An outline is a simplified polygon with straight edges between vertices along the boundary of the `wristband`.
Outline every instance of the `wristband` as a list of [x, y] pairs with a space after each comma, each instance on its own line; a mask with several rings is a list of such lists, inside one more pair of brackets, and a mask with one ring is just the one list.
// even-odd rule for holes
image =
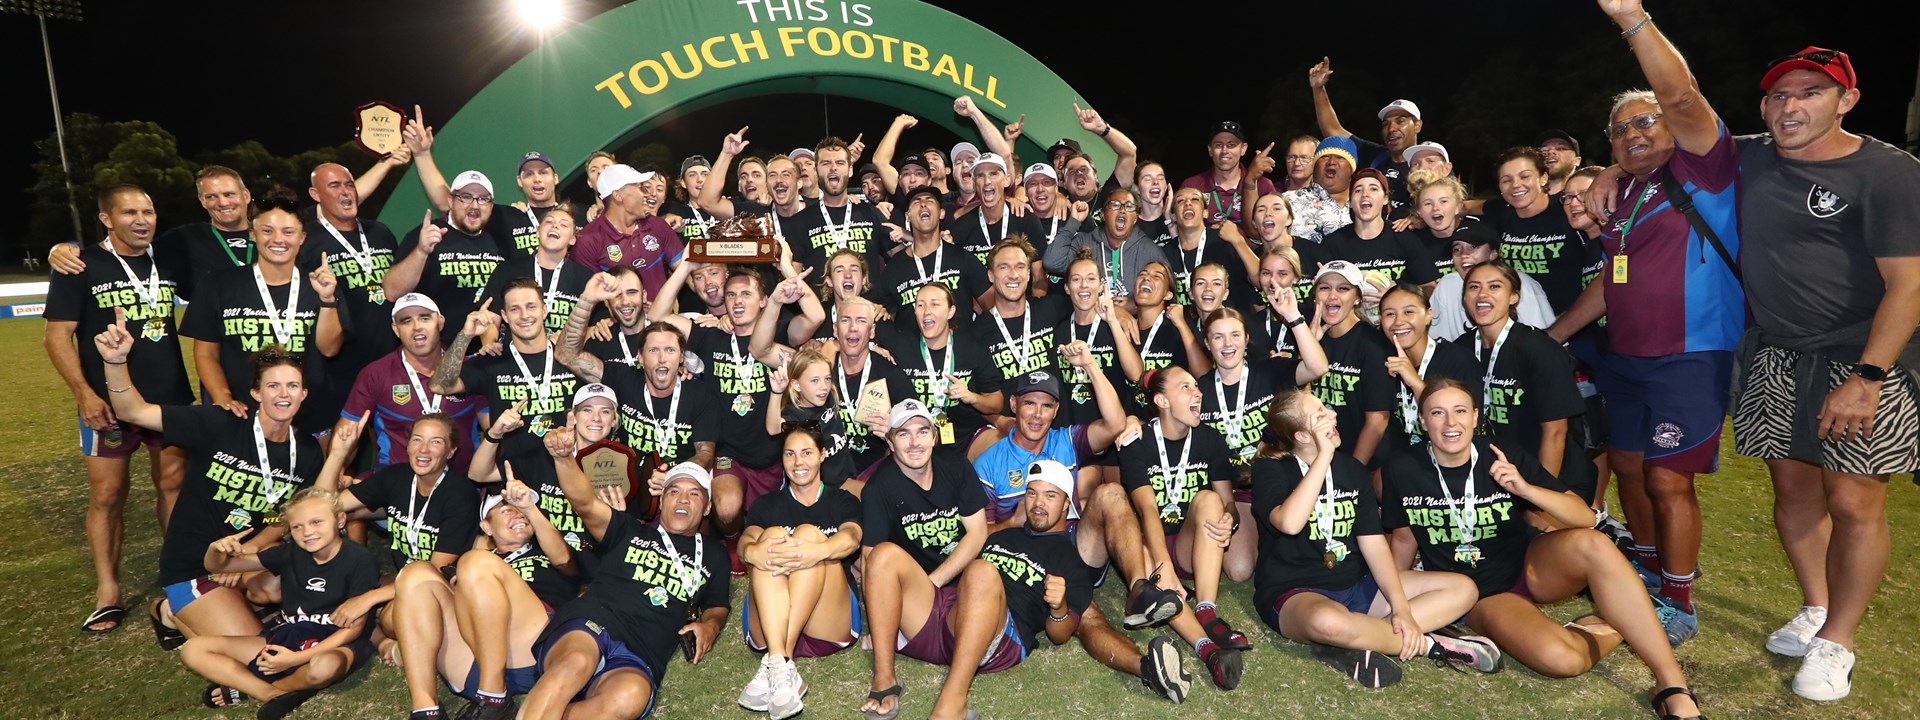
[[1853, 369], [1852, 374], [1870, 382], [1884, 382], [1887, 376], [1887, 369], [1863, 362], [1855, 365]]
[[338, 306], [337, 300], [321, 300], [319, 303], [319, 307], [324, 308], [337, 308]]
[[108, 361], [103, 361], [103, 363], [109, 365], [127, 365], [128, 361], [123, 360], [118, 362]]
[[1109, 125], [1096, 132], [1099, 136], [1104, 138], [1109, 136], [1109, 135], [1112, 130], [1111, 126]]
[[482, 432], [482, 443], [488, 442], [497, 444], [503, 441], [501, 438], [497, 438], [488, 433]]
[[1301, 316], [1291, 320], [1283, 320], [1283, 324], [1286, 328], [1291, 329], [1304, 325], [1307, 321], [1305, 317]]

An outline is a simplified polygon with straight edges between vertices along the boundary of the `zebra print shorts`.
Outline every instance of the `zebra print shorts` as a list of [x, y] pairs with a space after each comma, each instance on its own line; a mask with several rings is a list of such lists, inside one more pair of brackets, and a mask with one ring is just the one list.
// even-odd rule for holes
[[1733, 422], [1736, 453], [1764, 459], [1796, 459], [1838, 472], [1868, 475], [1907, 473], [1920, 469], [1920, 407], [1914, 398], [1914, 379], [1908, 370], [1895, 364], [1882, 384], [1872, 437], [1845, 442], [1820, 439], [1818, 457], [1802, 457], [1792, 452], [1793, 419], [1802, 413], [1817, 415], [1828, 393], [1852, 375], [1851, 365], [1829, 361], [1826, 385], [1807, 391], [1794, 387], [1793, 369], [1799, 353], [1775, 347], [1760, 346], [1748, 370], [1745, 392], [1734, 401]]

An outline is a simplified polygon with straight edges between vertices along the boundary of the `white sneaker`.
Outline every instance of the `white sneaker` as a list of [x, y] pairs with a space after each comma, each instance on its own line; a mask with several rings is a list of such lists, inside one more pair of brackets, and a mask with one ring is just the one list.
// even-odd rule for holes
[[1851, 685], [1850, 678], [1855, 665], [1855, 654], [1836, 643], [1817, 637], [1811, 641], [1803, 663], [1792, 682], [1792, 689], [1795, 694], [1807, 699], [1817, 701], [1836, 701], [1850, 695]]
[[797, 666], [790, 658], [769, 672], [772, 689], [768, 711], [770, 720], [784, 720], [800, 713], [804, 708], [803, 698], [808, 688], [797, 671]]
[[1766, 649], [1774, 653], [1791, 657], [1803, 657], [1807, 655], [1810, 644], [1827, 619], [1827, 608], [1815, 606], [1802, 606], [1794, 617], [1790, 621], [1770, 635], [1766, 642]]
[[771, 675], [778, 666], [771, 655], [764, 656], [756, 673], [740, 694], [738, 704], [748, 710], [758, 712], [768, 711], [772, 692]]

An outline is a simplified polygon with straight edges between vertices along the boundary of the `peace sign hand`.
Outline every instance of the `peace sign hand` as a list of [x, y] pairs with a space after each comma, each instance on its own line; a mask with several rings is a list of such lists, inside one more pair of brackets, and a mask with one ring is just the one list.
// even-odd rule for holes
[[723, 146], [721, 154], [730, 157], [736, 157], [744, 153], [750, 143], [745, 137], [749, 126], [744, 126], [739, 130], [725, 136], [723, 140]]

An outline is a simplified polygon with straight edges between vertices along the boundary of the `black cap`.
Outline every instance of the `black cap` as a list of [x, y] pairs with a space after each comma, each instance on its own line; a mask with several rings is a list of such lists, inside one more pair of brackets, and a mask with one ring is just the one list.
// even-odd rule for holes
[[1081, 146], [1079, 142], [1068, 138], [1062, 138], [1049, 147], [1046, 155], [1050, 158], [1061, 150], [1066, 150], [1073, 154], [1077, 154], [1081, 152]]
[[1445, 240], [1449, 242], [1463, 242], [1476, 246], [1491, 246], [1497, 249], [1500, 245], [1501, 235], [1486, 222], [1473, 220], [1463, 217], [1451, 236]]
[[909, 154], [900, 160], [896, 165], [896, 169], [900, 171], [904, 171], [910, 166], [914, 166], [919, 168], [923, 172], [931, 175], [931, 170], [923, 154]]
[[1014, 387], [1008, 396], [1015, 397], [1031, 392], [1043, 392], [1057, 400], [1061, 399], [1060, 385], [1054, 374], [1046, 370], [1036, 370], [1019, 375], [1014, 381]]
[[702, 155], [693, 155], [684, 159], [680, 166], [680, 174], [683, 175], [691, 169], [698, 167], [711, 167], [711, 163]]
[[1233, 135], [1242, 142], [1246, 142], [1247, 138], [1242, 128], [1239, 123], [1231, 121], [1222, 121], [1215, 125], [1208, 137], [1210, 141], [1213, 136], [1223, 133], [1229, 133]]
[[1548, 140], [1558, 139], [1567, 143], [1576, 156], [1581, 155], [1580, 142], [1564, 130], [1556, 129], [1550, 129], [1541, 132], [1534, 143], [1536, 147], [1543, 147]]
[[911, 204], [914, 198], [920, 195], [928, 195], [934, 198], [937, 203], [941, 203], [944, 199], [939, 189], [931, 184], [927, 184], [918, 186], [905, 192], [901, 202], [903, 206]]
[[856, 173], [856, 178], [862, 178], [868, 174], [879, 174], [877, 166], [872, 163], [863, 163]]

